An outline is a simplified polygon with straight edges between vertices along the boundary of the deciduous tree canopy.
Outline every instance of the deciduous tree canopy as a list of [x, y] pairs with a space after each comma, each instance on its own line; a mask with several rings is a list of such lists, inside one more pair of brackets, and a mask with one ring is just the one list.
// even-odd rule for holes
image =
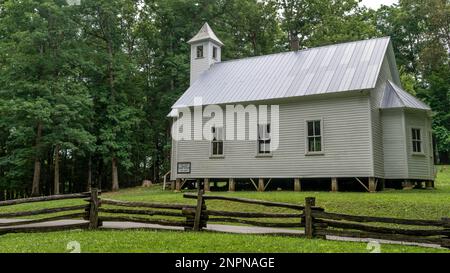
[[189, 46], [187, 42], [206, 20], [225, 44], [223, 59], [234, 59], [342, 42], [384, 36], [392, 36], [404, 88], [431, 105], [436, 114], [434, 118], [434, 131], [438, 148], [444, 159], [450, 151], [450, 2], [446, 0], [400, 0], [399, 5], [385, 6], [376, 11], [360, 6], [359, 1], [307, 0], [81, 0], [79, 6], [65, 0], [0, 0], [0, 199], [32, 195], [70, 192], [86, 190], [91, 183], [101, 187], [116, 190], [120, 187], [135, 185], [146, 179], [156, 182], [168, 171], [170, 159], [170, 121], [166, 117], [174, 101], [187, 89], [189, 82]]

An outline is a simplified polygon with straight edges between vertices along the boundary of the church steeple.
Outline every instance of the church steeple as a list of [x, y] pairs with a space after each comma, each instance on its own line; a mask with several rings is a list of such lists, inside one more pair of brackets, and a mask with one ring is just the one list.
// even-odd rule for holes
[[224, 45], [220, 40], [215, 34], [207, 22], [206, 21], [198, 33], [191, 39], [187, 42], [190, 44], [206, 40], [210, 40], [214, 42], [220, 46], [222, 46]]
[[191, 39], [187, 42], [191, 45], [191, 60], [190, 83], [191, 85], [195, 82], [202, 73], [209, 69], [211, 65], [217, 62], [221, 62], [221, 48], [224, 44], [220, 40], [215, 34], [211, 28], [208, 23], [205, 23], [197, 34]]

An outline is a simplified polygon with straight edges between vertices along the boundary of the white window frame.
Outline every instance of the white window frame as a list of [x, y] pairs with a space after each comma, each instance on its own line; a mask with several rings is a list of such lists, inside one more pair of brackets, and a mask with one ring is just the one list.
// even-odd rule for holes
[[[201, 59], [204, 58], [204, 53], [205, 49], [204, 45], [198, 45], [195, 47], [196, 53], [196, 57], [197, 59]], [[201, 56], [198, 55], [200, 46], [202, 48], [201, 52], [202, 52]]]
[[[211, 128], [212, 138], [210, 142], [210, 158], [220, 159], [225, 157], [225, 151], [224, 130], [223, 128], [225, 127], [220, 127], [212, 126]], [[213, 154], [214, 150], [213, 146], [214, 146], [215, 143], [220, 143], [218, 142], [222, 142], [222, 154]], [[216, 133], [213, 131], [217, 131], [218, 128], [222, 129], [222, 140], [214, 140], [214, 137]]]
[[[305, 120], [305, 155], [324, 155], [325, 150], [324, 139], [324, 123], [323, 118], [312, 118]], [[309, 151], [309, 138], [310, 138], [308, 130], [308, 123], [311, 122], [315, 122], [317, 121], [321, 122], [320, 123], [320, 131], [321, 129], [320, 135], [315, 135], [310, 137], [320, 137], [321, 141], [321, 151]]]
[[[410, 138], [411, 150], [412, 155], [418, 155], [422, 156], [425, 155], [424, 146], [424, 140], [425, 142], [424, 135], [424, 131], [423, 127], [419, 126], [411, 126], [409, 130], [410, 134]], [[419, 140], [415, 139], [414, 138], [413, 134], [413, 130], [419, 130], [420, 139]], [[420, 152], [414, 151], [414, 144], [415, 142], [419, 142], [420, 144]]]
[[215, 60], [219, 59], [218, 58], [218, 48], [216, 46], [212, 46], [212, 58]]
[[[271, 135], [272, 131], [272, 127], [270, 123], [258, 123], [257, 126], [257, 133], [256, 152], [256, 157], [272, 157], [273, 153], [272, 148], [272, 137]], [[268, 131], [269, 137], [269, 152], [267, 153], [261, 153], [260, 150], [260, 135], [259, 130], [260, 126], [269, 126], [269, 133]], [[261, 140], [264, 141], [268, 141], [266, 140]]]

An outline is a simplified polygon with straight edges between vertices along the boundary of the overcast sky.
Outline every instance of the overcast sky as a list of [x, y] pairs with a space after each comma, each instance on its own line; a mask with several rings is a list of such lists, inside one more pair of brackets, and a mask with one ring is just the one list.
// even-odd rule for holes
[[377, 9], [382, 5], [390, 5], [396, 3], [398, 3], [398, 0], [362, 0], [362, 2], [361, 4], [365, 5], [370, 8]]

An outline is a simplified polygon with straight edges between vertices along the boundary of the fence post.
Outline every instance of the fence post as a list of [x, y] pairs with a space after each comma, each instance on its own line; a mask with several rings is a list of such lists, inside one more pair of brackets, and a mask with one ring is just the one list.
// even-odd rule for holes
[[315, 206], [315, 197], [309, 197], [305, 198], [305, 208], [304, 212], [305, 226], [305, 233], [306, 237], [310, 239], [314, 237], [314, 227], [312, 213], [312, 207]]
[[192, 231], [193, 229], [193, 224], [195, 220], [195, 210], [193, 215], [192, 213], [191, 215], [191, 209], [189, 208], [184, 208], [182, 209], [182, 213], [186, 218], [186, 220], [184, 230], [187, 231]]
[[[447, 248], [450, 249], [450, 235], [446, 235], [442, 240], [441, 247]], [[450, 218], [442, 218], [443, 225], [444, 229], [444, 231], [450, 232]]]
[[91, 188], [90, 206], [89, 215], [89, 229], [94, 229], [98, 228], [99, 225], [98, 216], [99, 201], [98, 196], [98, 189], [96, 188]]
[[193, 230], [196, 231], [200, 231], [202, 228], [202, 213], [205, 205], [203, 197], [203, 191], [200, 186], [199, 188], [197, 198], [197, 204], [196, 208], [195, 215]]

